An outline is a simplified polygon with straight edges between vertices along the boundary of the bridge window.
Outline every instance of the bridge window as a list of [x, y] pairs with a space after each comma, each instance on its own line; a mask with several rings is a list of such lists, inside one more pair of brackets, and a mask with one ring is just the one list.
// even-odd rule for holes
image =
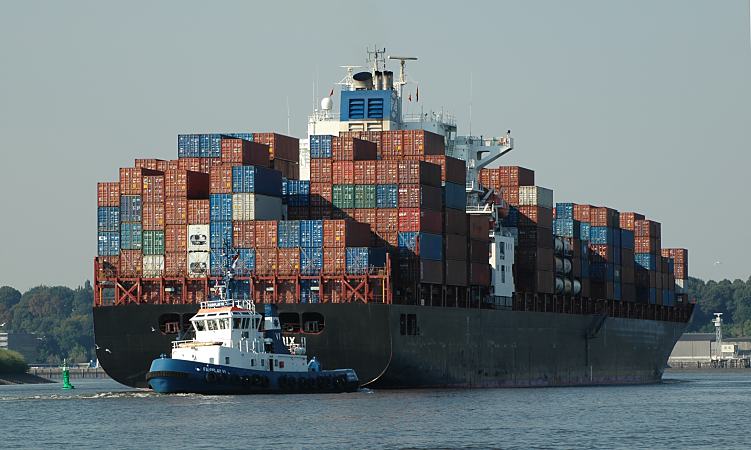
[[229, 319], [227, 318], [221, 318], [223, 319], [219, 319], [219, 329], [223, 330], [229, 328]]
[[242, 319], [240, 318], [233, 318], [233, 327], [234, 329], [238, 329], [242, 328], [241, 323], [242, 325]]
[[225, 364], [230, 364], [230, 357], [228, 356], [226, 357], [225, 358]]
[[322, 332], [324, 328], [324, 317], [322, 314], [315, 312], [306, 312], [302, 314], [303, 330], [304, 333], [312, 334], [316, 334]]
[[294, 333], [300, 333], [300, 317], [298, 313], [291, 312], [279, 313], [279, 320], [281, 324], [281, 328], [283, 332]]

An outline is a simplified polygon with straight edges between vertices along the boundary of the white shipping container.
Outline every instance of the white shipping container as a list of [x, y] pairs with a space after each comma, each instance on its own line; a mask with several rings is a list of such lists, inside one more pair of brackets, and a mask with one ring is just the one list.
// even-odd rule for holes
[[683, 279], [680, 279], [676, 278], [675, 281], [675, 293], [678, 294], [682, 294], [686, 293], [687, 284], [687, 280]]
[[249, 193], [237, 193], [233, 195], [233, 220], [280, 220], [282, 212], [282, 202], [281, 198]]
[[193, 278], [203, 278], [208, 274], [210, 261], [210, 251], [194, 251], [192, 252], [188, 252], [187, 263], [188, 265], [187, 269], [188, 277]]
[[188, 252], [203, 251], [210, 251], [210, 244], [209, 240], [210, 234], [210, 226], [207, 224], [192, 224], [187, 226], [187, 238], [188, 236], [187, 248]]
[[164, 255], [144, 255], [143, 258], [143, 278], [157, 278], [162, 277], [165, 265]]
[[553, 209], [553, 190], [538, 186], [519, 186], [519, 206], [538, 206]]

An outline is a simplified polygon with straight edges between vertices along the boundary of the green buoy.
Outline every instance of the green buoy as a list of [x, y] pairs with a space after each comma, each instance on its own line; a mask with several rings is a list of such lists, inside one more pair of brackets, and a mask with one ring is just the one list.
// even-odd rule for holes
[[62, 389], [64, 390], [68, 390], [75, 389], [75, 388], [70, 382], [70, 378], [69, 369], [68, 369], [66, 360], [65, 358], [63, 363], [62, 370], [62, 379], [63, 385]]

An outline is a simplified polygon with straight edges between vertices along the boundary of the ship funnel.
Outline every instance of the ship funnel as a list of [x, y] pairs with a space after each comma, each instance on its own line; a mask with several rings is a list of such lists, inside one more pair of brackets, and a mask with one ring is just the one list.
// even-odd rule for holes
[[374, 81], [374, 85], [376, 90], [382, 90], [383, 88], [383, 76], [382, 72], [378, 71], [375, 71]]
[[385, 90], [389, 90], [393, 89], [393, 72], [391, 71], [384, 71], [383, 74], [383, 89]]
[[355, 90], [373, 90], [373, 78], [371, 72], [359, 72], [353, 75], [353, 86]]

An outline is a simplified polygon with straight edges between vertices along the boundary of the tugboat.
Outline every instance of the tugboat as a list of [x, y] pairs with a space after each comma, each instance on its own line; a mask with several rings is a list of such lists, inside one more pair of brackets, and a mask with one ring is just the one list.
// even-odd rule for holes
[[195, 336], [193, 340], [177, 340], [173, 342], [171, 356], [162, 355], [153, 361], [146, 377], [149, 387], [159, 393], [237, 394], [288, 393], [328, 393], [351, 392], [359, 388], [359, 379], [353, 369], [322, 370], [315, 357], [308, 361], [303, 341], [299, 344], [291, 341], [286, 345], [282, 338], [280, 325], [275, 305], [265, 304], [264, 314], [257, 313], [253, 301], [232, 299], [230, 291], [237, 255], [233, 255], [232, 264], [214, 288], [219, 298], [201, 303], [199, 311], [190, 320]]

